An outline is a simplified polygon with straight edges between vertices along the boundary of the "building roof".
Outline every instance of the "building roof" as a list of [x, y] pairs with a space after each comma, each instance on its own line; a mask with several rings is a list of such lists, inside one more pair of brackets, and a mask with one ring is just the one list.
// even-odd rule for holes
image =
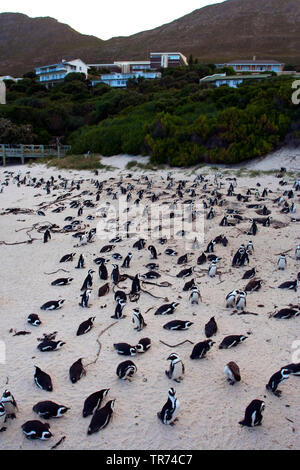
[[255, 74], [247, 75], [241, 75], [223, 76], [220, 74], [216, 74], [214, 75], [205, 77], [201, 79], [200, 78], [200, 82], [205, 82], [205, 83], [209, 82], [222, 81], [238, 80], [253, 79], [262, 79], [267, 78], [271, 76], [270, 74], [263, 74], [253, 75]]
[[227, 65], [236, 64], [255, 65], [284, 65], [284, 64], [275, 60], [255, 60], [251, 59], [253, 60], [236, 60], [228, 62], [226, 62]]

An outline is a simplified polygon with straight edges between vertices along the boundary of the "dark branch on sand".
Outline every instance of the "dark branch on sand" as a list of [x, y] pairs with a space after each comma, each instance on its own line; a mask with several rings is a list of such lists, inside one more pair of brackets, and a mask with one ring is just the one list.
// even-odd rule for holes
[[169, 347], [174, 348], [183, 344], [187, 342], [191, 344], [193, 344], [195, 343], [189, 340], [186, 340], [182, 342], [175, 345], [170, 345], [161, 340], [159, 340], [161, 343]]

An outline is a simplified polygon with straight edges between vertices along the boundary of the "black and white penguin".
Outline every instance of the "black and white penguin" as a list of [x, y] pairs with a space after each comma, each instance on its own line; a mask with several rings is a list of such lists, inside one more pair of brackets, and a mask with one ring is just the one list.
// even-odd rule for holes
[[209, 267], [208, 272], [209, 277], [215, 277], [217, 270], [217, 261], [212, 261]]
[[79, 296], [81, 296], [81, 300], [79, 304], [79, 306], [83, 307], [84, 308], [89, 308], [89, 301], [91, 294], [92, 290], [88, 289]]
[[114, 253], [112, 256], [112, 258], [119, 261], [123, 259], [123, 256], [122, 255], [118, 253]]
[[130, 262], [132, 258], [132, 252], [129, 252], [125, 258], [121, 267], [124, 268], [129, 268], [130, 266]]
[[180, 303], [174, 302], [170, 304], [165, 304], [158, 308], [155, 313], [154, 315], [162, 315], [173, 314], [176, 308], [179, 304]]
[[286, 257], [285, 254], [281, 254], [279, 259], [277, 263], [277, 266], [279, 270], [283, 270], [286, 269], [287, 265]]
[[207, 260], [205, 253], [201, 253], [203, 254], [199, 256], [197, 260], [197, 265], [201, 265], [205, 263]]
[[107, 395], [110, 389], [102, 389], [102, 390], [95, 392], [90, 395], [85, 399], [82, 413], [83, 417], [86, 417], [90, 415], [93, 415], [96, 410], [99, 409], [103, 400]]
[[156, 263], [149, 263], [146, 265], [144, 266], [151, 271], [154, 271], [159, 269], [159, 265]]
[[51, 238], [51, 233], [49, 228], [47, 228], [44, 233], [43, 239], [43, 243], [47, 243], [49, 239], [50, 240]]
[[239, 266], [244, 266], [246, 262], [248, 265], [250, 261], [249, 259], [248, 252], [247, 248], [242, 254], [239, 261]]
[[57, 279], [52, 282], [51, 283], [52, 286], [62, 286], [69, 285], [73, 280], [73, 278], [59, 278]]
[[255, 399], [248, 405], [245, 411], [245, 415], [243, 420], [239, 422], [240, 425], [250, 427], [258, 426], [262, 424], [263, 414], [262, 414], [265, 408], [265, 404], [262, 400]]
[[65, 301], [64, 299], [62, 300], [57, 300], [59, 301], [52, 300], [47, 302], [40, 307], [41, 310], [55, 310], [60, 309]]
[[214, 245], [216, 244], [215, 241], [211, 240], [213, 241], [210, 241], [205, 252], [208, 253], [212, 253], [214, 250]]
[[79, 358], [78, 360], [73, 363], [69, 370], [69, 376], [72, 383], [75, 383], [80, 380], [82, 376], [86, 374], [86, 372], [83, 366], [82, 362], [82, 358]]
[[30, 314], [27, 318], [27, 323], [28, 323], [34, 326], [38, 326], [42, 323], [38, 315], [36, 314]]
[[115, 247], [115, 245], [111, 244], [107, 245], [106, 245], [100, 249], [100, 253], [107, 253], [112, 251]]
[[300, 245], [298, 245], [295, 250], [295, 254], [296, 260], [300, 260]]
[[146, 279], [157, 279], [161, 277], [161, 276], [158, 272], [154, 271], [150, 271], [146, 273], [141, 275], [141, 278]]
[[170, 388], [168, 391], [168, 399], [161, 411], [157, 413], [157, 415], [160, 420], [163, 424], [170, 425], [174, 425], [176, 420], [178, 420], [177, 416], [179, 409], [180, 405], [179, 401], [176, 397], [176, 392], [174, 388]]
[[130, 381], [130, 378], [136, 373], [137, 369], [136, 365], [130, 360], [128, 360], [119, 364], [116, 371], [117, 376], [121, 379]]
[[114, 345], [113, 345], [118, 354], [128, 356], [135, 356], [137, 352], [136, 349], [136, 347], [129, 345], [131, 344], [125, 343], [114, 343]]
[[108, 278], [108, 273], [107, 269], [105, 265], [107, 262], [107, 260], [101, 260], [101, 262], [99, 264], [99, 276], [100, 280], [107, 280]]
[[238, 290], [234, 290], [227, 294], [226, 299], [226, 308], [231, 308], [235, 307], [236, 299], [236, 298], [239, 293], [239, 291]]
[[34, 379], [35, 382], [38, 387], [43, 390], [48, 391], [53, 391], [53, 387], [51, 377], [46, 372], [42, 371], [39, 367], [35, 366]]
[[244, 291], [239, 291], [239, 292], [236, 299], [236, 308], [239, 310], [243, 311], [246, 306], [246, 299], [247, 293]]
[[139, 353], [143, 353], [147, 351], [151, 346], [151, 342], [150, 338], [141, 338], [138, 343], [135, 347], [137, 352]]
[[77, 253], [69, 253], [71, 254], [67, 254], [63, 256], [60, 260], [60, 263], [65, 262], [73, 261], [73, 259], [76, 254]]
[[169, 330], [185, 330], [189, 329], [190, 326], [193, 325], [193, 322], [185, 320], [186, 321], [180, 320], [172, 320], [164, 325], [163, 328]]
[[141, 289], [140, 283], [139, 274], [136, 274], [136, 275], [132, 281], [131, 292], [129, 293], [133, 294], [137, 294], [140, 293]]
[[127, 299], [127, 296], [125, 292], [119, 290], [115, 292], [114, 299], [116, 302], [120, 302], [118, 301], [121, 300], [126, 303]]
[[86, 291], [88, 289], [92, 288], [93, 282], [93, 273], [96, 272], [90, 269], [89, 269], [86, 277], [81, 288], [81, 291]]
[[180, 271], [176, 276], [178, 278], [183, 278], [183, 279], [187, 277], [192, 275], [193, 273], [194, 268], [192, 267], [188, 268], [187, 268]]
[[149, 252], [150, 250], [151, 258], [149, 259], [157, 259], [157, 253], [156, 248], [152, 245], [151, 244], [148, 248]]
[[256, 267], [255, 267], [251, 269], [246, 271], [243, 276], [242, 279], [250, 279], [254, 277], [256, 273]]
[[56, 351], [62, 348], [63, 345], [65, 345], [65, 342], [61, 341], [56, 341], [45, 339], [36, 347], [42, 352], [51, 351]]
[[224, 338], [219, 346], [219, 349], [228, 349], [232, 347], [234, 347], [241, 343], [247, 339], [247, 336], [243, 335], [231, 335]]
[[194, 285], [191, 290], [191, 295], [190, 293], [189, 299], [192, 305], [196, 304], [198, 305], [201, 298], [201, 297], [198, 286]]
[[77, 266], [76, 265], [76, 269], [83, 269], [85, 267], [84, 264], [84, 258], [83, 254], [80, 254], [80, 255]]
[[288, 369], [290, 373], [290, 375], [300, 376], [300, 363], [292, 363], [285, 366], [284, 365], [284, 369]]
[[209, 338], [216, 334], [218, 329], [217, 324], [214, 318], [215, 317], [211, 317], [211, 319], [205, 325], [205, 334], [207, 338]]
[[224, 371], [225, 374], [230, 385], [234, 385], [237, 382], [241, 380], [240, 371], [239, 367], [238, 366], [235, 362], [231, 361], [225, 366]]
[[177, 261], [178, 266], [179, 265], [184, 264], [186, 264], [188, 260], [188, 255], [186, 254], [181, 256], [180, 256]]
[[133, 309], [133, 315], [132, 322], [133, 322], [135, 326], [134, 327], [135, 330], [140, 331], [147, 326], [143, 317], [139, 309], [138, 308], [134, 308], [136, 309]]
[[42, 418], [46, 419], [55, 418], [59, 418], [63, 416], [70, 408], [62, 405], [60, 405], [52, 401], [42, 401], [35, 404], [32, 409], [35, 412]]
[[262, 285], [262, 280], [254, 279], [253, 279], [249, 281], [245, 288], [245, 292], [254, 292], [260, 290]]
[[119, 299], [116, 306], [115, 310], [115, 314], [110, 318], [121, 319], [126, 317], [126, 315], [123, 315], [123, 310], [126, 305], [126, 301]]
[[294, 280], [296, 281], [287, 281], [278, 286], [278, 288], [283, 289], [287, 289], [297, 291], [298, 283], [298, 279]]
[[170, 365], [168, 372], [167, 369], [165, 372], [168, 378], [172, 379], [178, 383], [182, 380], [185, 372], [185, 368], [184, 365], [179, 357], [177, 353], [172, 353], [168, 356], [167, 361], [171, 360]]
[[277, 372], [271, 376], [267, 385], [266, 384], [266, 389], [272, 392], [275, 396], [280, 397], [282, 392], [278, 389], [278, 385], [289, 378], [290, 373], [291, 373], [289, 368], [282, 368]]
[[215, 344], [212, 340], [208, 339], [210, 340], [203, 341], [196, 344], [193, 348], [192, 352], [190, 356], [191, 359], [201, 359], [205, 357], [207, 352], [211, 349], [212, 345]]
[[96, 409], [91, 420], [90, 425], [89, 425], [87, 434], [90, 435], [99, 431], [100, 430], [104, 429], [109, 423], [112, 417], [114, 409], [115, 399], [107, 402], [107, 404], [103, 407], [99, 409]]
[[169, 255], [170, 256], [176, 256], [177, 254], [178, 253], [174, 250], [170, 248], [168, 248], [165, 250], [165, 254]]
[[3, 426], [6, 421], [7, 417], [6, 415], [6, 411], [4, 406], [1, 402], [0, 405], [0, 432], [2, 432], [6, 431], [7, 428], [4, 426]]
[[111, 274], [111, 278], [114, 285], [117, 285], [120, 279], [120, 277], [119, 266], [117, 264], [113, 264], [113, 269]]
[[31, 420], [26, 422], [22, 425], [22, 428], [23, 432], [28, 439], [34, 440], [38, 439], [42, 440], [46, 440], [50, 439], [53, 435], [50, 431], [50, 425], [47, 423], [42, 423], [41, 421], [35, 420]]
[[190, 291], [195, 285], [195, 281], [196, 280], [192, 279], [191, 280], [186, 282], [183, 288], [183, 291]]
[[289, 319], [300, 315], [300, 310], [298, 310], [291, 308], [284, 308], [280, 310], [272, 317], [279, 319]]
[[136, 249], [141, 250], [145, 247], [146, 243], [144, 239], [139, 239], [138, 241], [134, 243], [133, 248], [138, 248]]
[[88, 332], [92, 329], [96, 317], [90, 317], [89, 319], [81, 323], [78, 328], [76, 335], [79, 336], [84, 334]]
[[12, 419], [16, 418], [16, 413], [18, 409], [17, 403], [14, 397], [9, 390], [4, 390], [4, 391], [1, 398], [0, 403], [4, 406], [7, 418], [11, 418]]

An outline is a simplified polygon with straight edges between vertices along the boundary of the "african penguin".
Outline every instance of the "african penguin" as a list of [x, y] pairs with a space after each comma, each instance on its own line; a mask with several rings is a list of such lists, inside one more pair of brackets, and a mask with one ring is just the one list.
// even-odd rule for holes
[[133, 309], [133, 317], [132, 322], [133, 322], [135, 326], [134, 327], [135, 330], [140, 331], [145, 327], [147, 326], [141, 313], [139, 309], [138, 308], [134, 308], [136, 309]]
[[69, 370], [69, 376], [72, 383], [75, 383], [80, 380], [82, 376], [86, 374], [86, 372], [82, 364], [82, 358], [79, 358], [78, 360], [73, 363]]
[[38, 387], [43, 390], [48, 391], [53, 391], [53, 387], [51, 377], [46, 372], [42, 371], [39, 367], [35, 366], [34, 379], [35, 382]]
[[103, 407], [99, 409], [96, 409], [91, 420], [90, 425], [89, 425], [87, 434], [90, 435], [103, 429], [108, 425], [112, 417], [114, 409], [115, 399], [107, 402], [107, 404]]
[[96, 317], [90, 317], [89, 319], [81, 323], [78, 328], [76, 335], [79, 336], [84, 334], [90, 331], [92, 328]]
[[42, 401], [35, 404], [32, 409], [35, 412], [42, 418], [46, 419], [55, 418], [59, 418], [65, 414], [70, 408], [67, 407], [62, 405], [58, 405], [58, 404], [52, 401]]
[[119, 364], [116, 371], [117, 376], [121, 379], [130, 381], [130, 378], [136, 373], [137, 369], [136, 365], [130, 360], [128, 360]]
[[35, 420], [31, 420], [26, 422], [22, 425], [22, 428], [23, 432], [28, 439], [34, 440], [38, 439], [43, 440], [47, 440], [51, 438], [52, 437], [52, 433], [50, 431], [50, 425], [47, 423], [42, 423], [41, 421]]
[[176, 397], [176, 392], [174, 388], [170, 388], [168, 391], [168, 399], [161, 411], [157, 413], [157, 415], [160, 420], [163, 424], [170, 425], [174, 425], [176, 420], [179, 420], [176, 416], [179, 410], [180, 405], [179, 401]]
[[291, 373], [289, 368], [281, 368], [279, 372], [274, 373], [269, 380], [268, 384], [266, 385], [266, 389], [272, 392], [275, 396], [280, 397], [280, 396], [282, 392], [278, 389], [278, 385], [282, 382], [288, 379], [290, 374]]
[[102, 389], [102, 390], [95, 392], [90, 395], [85, 399], [82, 413], [83, 417], [86, 417], [90, 415], [93, 415], [96, 410], [99, 409], [103, 400], [107, 395], [110, 389]]
[[207, 352], [211, 349], [212, 345], [215, 344], [212, 340], [208, 339], [210, 340], [203, 341], [196, 344], [193, 348], [192, 352], [190, 356], [191, 359], [201, 359], [205, 357]]
[[265, 408], [265, 404], [262, 400], [255, 399], [248, 405], [245, 411], [245, 415], [243, 420], [239, 422], [240, 425], [250, 427], [258, 426], [262, 424], [263, 415], [262, 414]]
[[168, 372], [167, 369], [165, 372], [168, 378], [173, 380], [179, 383], [183, 378], [185, 372], [185, 368], [184, 365], [179, 357], [177, 353], [172, 353], [168, 356], [167, 361], [171, 360], [170, 365]]
[[230, 385], [234, 385], [237, 382], [241, 380], [240, 371], [239, 367], [238, 366], [235, 362], [231, 361], [225, 366], [224, 371], [225, 374]]

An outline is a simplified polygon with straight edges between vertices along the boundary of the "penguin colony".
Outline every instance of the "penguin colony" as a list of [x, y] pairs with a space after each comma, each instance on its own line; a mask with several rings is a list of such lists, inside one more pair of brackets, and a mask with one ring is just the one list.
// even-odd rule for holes
[[[189, 179], [180, 179], [180, 173], [135, 177], [127, 173], [107, 179], [100, 178], [97, 171], [91, 178], [68, 179], [60, 175], [46, 179], [32, 177], [29, 170], [24, 177], [18, 172], [3, 171], [1, 203], [10, 185], [27, 186], [37, 191], [35, 204], [43, 197], [40, 208], [35, 209], [36, 233], [43, 235], [30, 246], [33, 258], [36, 244], [51, 244], [52, 272], [64, 268], [69, 274], [44, 276], [51, 294], [38, 305], [35, 298], [30, 298], [32, 313], [23, 311], [24, 321], [38, 344], [32, 344], [32, 387], [36, 387], [32, 397], [31, 410], [18, 403], [18, 388], [12, 381], [4, 388], [0, 402], [0, 432], [20, 429], [29, 440], [47, 440], [63, 434], [64, 424], [73, 413], [81, 417], [81, 432], [89, 436], [100, 431], [119, 418], [140, 394], [147, 396], [147, 382], [151, 379], [157, 382], [157, 393], [142, 400], [145, 406], [151, 408], [153, 426], [176, 425], [183, 431], [191, 413], [201, 422], [201, 407], [205, 407], [205, 399], [195, 407], [198, 389], [192, 390], [193, 403], [189, 403], [182, 390], [190, 374], [199, 374], [198, 388], [204, 387], [205, 374], [211, 375], [223, 390], [225, 407], [228, 401], [237, 426], [255, 427], [263, 424], [263, 412], [268, 413], [268, 426], [272, 421], [272, 410], [283, 391], [277, 388], [290, 378], [296, 395], [300, 370], [300, 363], [280, 363], [280, 356], [269, 358], [270, 370], [261, 370], [260, 365], [238, 359], [241, 348], [248, 348], [249, 354], [256, 348], [255, 315], [265, 316], [265, 335], [259, 337], [267, 342], [272, 323], [281, 320], [293, 320], [300, 316], [300, 306], [296, 299], [299, 277], [300, 246], [296, 235], [294, 246], [283, 246], [284, 253], [270, 252], [267, 258], [278, 278], [276, 286], [270, 283], [260, 262], [259, 238], [261, 233], [271, 238], [277, 236], [276, 217], [285, 222], [285, 230], [298, 230], [299, 220], [295, 214], [300, 194], [300, 184], [286, 177], [282, 168], [276, 176], [277, 191], [261, 187], [259, 181], [248, 188], [239, 185], [238, 179], [218, 174], [213, 178], [199, 174]], [[138, 240], [129, 236], [130, 216], [133, 208], [143, 203], [146, 210], [156, 201], [170, 206], [170, 219], [175, 218], [178, 204], [187, 204], [194, 219], [200, 214], [196, 204], [203, 208], [207, 232], [214, 237], [201, 246], [196, 237], [188, 252], [182, 251], [181, 233], [173, 240], [165, 236]], [[109, 205], [121, 195], [125, 195], [128, 205], [127, 235], [116, 235], [105, 242], [97, 237], [96, 221], [106, 219]], [[74, 404], [66, 394], [66, 404], [54, 397], [64, 395], [64, 381], [56, 376], [56, 363], [65, 367], [65, 381], [71, 382]], [[241, 387], [254, 386], [256, 371], [265, 377], [265, 385], [250, 399], [246, 400]], [[111, 324], [111, 318], [116, 322], [117, 337], [111, 331], [102, 335], [99, 359], [93, 363], [90, 359], [95, 357], [97, 333]], [[264, 292], [281, 288], [269, 316], [263, 313]], [[78, 349], [69, 350], [63, 326], [73, 324], [73, 335], [78, 337]], [[89, 377], [99, 373], [99, 390], [88, 387]], [[153, 342], [150, 337], [155, 328], [160, 328], [164, 342]], [[223, 305], [214, 303], [213, 290], [223, 291]], [[112, 358], [109, 377], [100, 371], [108, 357]], [[73, 299], [68, 290], [72, 284], [77, 286], [77, 299]], [[67, 240], [68, 251], [60, 247], [61, 236]], [[62, 418], [52, 432], [52, 418]], [[93, 334], [93, 340], [83, 343], [80, 338]], [[230, 315], [232, 320], [230, 330], [223, 325]], [[170, 350], [164, 343], [180, 343]], [[143, 409], [135, 409], [143, 423]], [[48, 324], [55, 325], [55, 332], [50, 334]], [[213, 306], [214, 316], [204, 313]], [[221, 284], [232, 287], [229, 293]], [[5, 434], [1, 434], [2, 442], [5, 447]], [[285, 321], [281, 328], [284, 335]], [[77, 311], [72, 318], [72, 309]]]

